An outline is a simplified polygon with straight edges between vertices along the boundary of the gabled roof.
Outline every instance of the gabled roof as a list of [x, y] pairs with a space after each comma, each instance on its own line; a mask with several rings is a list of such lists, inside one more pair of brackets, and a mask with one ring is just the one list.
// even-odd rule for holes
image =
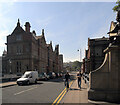
[[47, 46], [49, 49], [50, 47], [53, 52], [52, 42], [51, 40], [49, 45], [48, 43]]
[[11, 35], [20, 33], [24, 33], [25, 32], [22, 27], [18, 26], [16, 26], [16, 27], [13, 31]]
[[11, 35], [15, 34], [24, 33], [25, 31], [23, 29], [20, 25], [19, 18], [17, 24], [17, 25], [11, 34]]

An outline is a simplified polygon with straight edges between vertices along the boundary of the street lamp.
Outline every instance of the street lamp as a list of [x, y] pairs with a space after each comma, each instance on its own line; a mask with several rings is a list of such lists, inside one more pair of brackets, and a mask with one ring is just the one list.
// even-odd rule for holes
[[79, 54], [80, 58], [80, 62], [81, 62], [81, 49], [76, 50], [79, 52], [80, 52], [80, 56]]

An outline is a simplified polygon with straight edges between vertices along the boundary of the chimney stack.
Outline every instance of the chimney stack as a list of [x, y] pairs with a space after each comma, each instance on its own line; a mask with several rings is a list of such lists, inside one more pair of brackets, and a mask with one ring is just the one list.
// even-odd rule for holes
[[30, 32], [30, 27], [31, 27], [29, 22], [26, 22], [25, 26], [25, 30], [26, 32]]

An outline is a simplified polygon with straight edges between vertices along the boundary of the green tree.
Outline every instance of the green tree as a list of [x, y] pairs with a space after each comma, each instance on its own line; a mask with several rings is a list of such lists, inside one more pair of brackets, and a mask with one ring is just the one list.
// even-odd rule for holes
[[118, 5], [114, 6], [112, 10], [115, 12], [117, 12], [119, 10], [120, 6], [120, 0], [117, 0], [116, 4]]
[[77, 61], [74, 61], [72, 65], [72, 70], [80, 70], [81, 66], [81, 62]]

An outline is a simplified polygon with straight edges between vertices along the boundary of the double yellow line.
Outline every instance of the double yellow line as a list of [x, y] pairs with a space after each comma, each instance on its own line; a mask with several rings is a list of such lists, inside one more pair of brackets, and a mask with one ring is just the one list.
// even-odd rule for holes
[[[66, 87], [55, 100], [52, 104], [53, 105], [58, 105], [59, 103], [62, 99], [65, 94], [66, 94], [67, 90]], [[73, 82], [72, 80], [70, 83], [70, 88]]]

